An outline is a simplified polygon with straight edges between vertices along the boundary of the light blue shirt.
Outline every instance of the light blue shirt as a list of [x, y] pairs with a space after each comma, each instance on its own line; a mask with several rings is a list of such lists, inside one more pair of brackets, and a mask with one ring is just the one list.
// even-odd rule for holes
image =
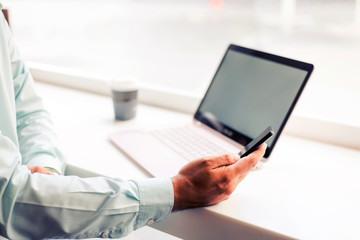
[[172, 183], [169, 178], [161, 179], [157, 178], [140, 180], [127, 181], [102, 177], [88, 178], [81, 178], [74, 176], [54, 176], [36, 173], [32, 175], [25, 165], [50, 167], [64, 173], [65, 163], [56, 144], [55, 138], [48, 113], [44, 110], [41, 99], [35, 94], [33, 87], [33, 80], [18, 52], [7, 24], [2, 14], [0, 14], [0, 209], [0, 235], [12, 239], [39, 239], [47, 237], [70, 238], [121, 237], [147, 224], [159, 221], [167, 217], [172, 210], [174, 198]]

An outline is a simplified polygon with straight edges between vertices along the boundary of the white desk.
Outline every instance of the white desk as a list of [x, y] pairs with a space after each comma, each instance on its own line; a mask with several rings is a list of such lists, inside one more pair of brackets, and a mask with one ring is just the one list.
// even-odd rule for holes
[[[179, 237], [189, 239], [278, 239], [287, 237], [305, 239], [360, 239], [360, 151], [343, 148], [288, 136], [285, 130], [269, 160], [262, 169], [252, 172], [238, 187], [229, 200], [213, 207], [182, 211], [171, 215], [168, 219], [154, 227]], [[62, 148], [67, 155], [68, 163], [77, 167], [111, 177], [118, 177], [126, 179], [148, 177], [146, 173], [114, 147], [108, 140], [108, 134], [122, 129], [149, 126], [172, 122], [185, 122], [192, 118], [189, 115], [143, 105], [139, 106], [137, 119], [124, 122], [114, 121], [111, 100], [106, 97], [48, 85], [37, 84], [38, 91], [43, 97], [47, 108], [52, 115]]]

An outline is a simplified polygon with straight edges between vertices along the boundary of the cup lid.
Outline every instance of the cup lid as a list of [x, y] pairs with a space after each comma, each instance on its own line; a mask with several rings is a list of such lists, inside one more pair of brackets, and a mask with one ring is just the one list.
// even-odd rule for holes
[[134, 77], [120, 77], [122, 78], [115, 79], [111, 81], [111, 85], [110, 86], [113, 91], [126, 91], [137, 90], [139, 86], [139, 84], [136, 78]]

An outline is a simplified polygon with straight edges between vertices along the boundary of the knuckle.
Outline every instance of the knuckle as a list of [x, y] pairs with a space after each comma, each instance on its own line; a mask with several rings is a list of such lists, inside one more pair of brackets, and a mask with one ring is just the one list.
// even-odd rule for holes
[[227, 162], [233, 162], [233, 155], [231, 154], [225, 154], [224, 157]]
[[231, 179], [229, 175], [227, 174], [225, 175], [223, 175], [221, 179], [221, 182], [225, 184], [229, 183], [230, 181], [231, 183]]
[[224, 195], [225, 191], [225, 187], [224, 189], [223, 187], [219, 185], [219, 187], [218, 185], [216, 191], [218, 196], [223, 195]]
[[218, 195], [228, 195], [226, 194], [227, 192], [227, 183], [222, 182], [218, 182], [220, 183], [216, 184], [216, 191]]
[[211, 165], [211, 163], [209, 159], [207, 158], [203, 158], [200, 163], [201, 167], [206, 168], [210, 167]]

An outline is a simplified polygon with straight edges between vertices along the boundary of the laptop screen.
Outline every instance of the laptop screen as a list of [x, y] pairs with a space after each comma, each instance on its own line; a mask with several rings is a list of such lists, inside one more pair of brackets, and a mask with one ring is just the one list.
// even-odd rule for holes
[[237, 46], [230, 45], [214, 77], [208, 90], [195, 115], [196, 119], [221, 132], [236, 141], [244, 145], [248, 143], [269, 126], [273, 128], [275, 135], [268, 143], [268, 149], [265, 157], [269, 156], [286, 122], [312, 71], [313, 66], [309, 64]]

